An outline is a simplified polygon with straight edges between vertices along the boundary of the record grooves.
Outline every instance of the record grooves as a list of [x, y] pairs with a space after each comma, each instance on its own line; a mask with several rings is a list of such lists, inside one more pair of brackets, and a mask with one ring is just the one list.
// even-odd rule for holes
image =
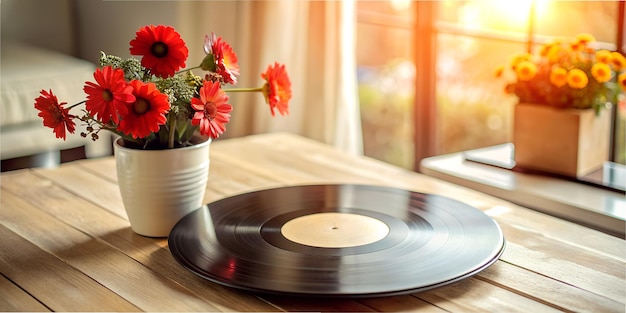
[[197, 275], [213, 282], [240, 289], [263, 293], [302, 296], [345, 297], [364, 297], [383, 296], [418, 292], [445, 285], [473, 275], [494, 263], [504, 250], [505, 240], [498, 225], [481, 211], [454, 199], [387, 187], [360, 185], [308, 185], [270, 189], [243, 194], [215, 201], [184, 217], [173, 229], [168, 239], [171, 253], [181, 265]]

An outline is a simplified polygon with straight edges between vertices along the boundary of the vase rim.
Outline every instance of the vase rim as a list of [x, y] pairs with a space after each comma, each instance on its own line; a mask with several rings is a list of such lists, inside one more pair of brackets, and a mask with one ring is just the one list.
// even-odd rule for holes
[[187, 146], [174, 148], [170, 149], [169, 148], [165, 149], [141, 149], [124, 146], [121, 142], [125, 140], [121, 137], [117, 137], [114, 141], [115, 150], [116, 149], [127, 151], [136, 151], [136, 153], [153, 153], [167, 151], [171, 151], [190, 150], [199, 149], [205, 146], [210, 144], [212, 142], [212, 138], [209, 137], [197, 136], [192, 137], [200, 140], [200, 143], [192, 144]]

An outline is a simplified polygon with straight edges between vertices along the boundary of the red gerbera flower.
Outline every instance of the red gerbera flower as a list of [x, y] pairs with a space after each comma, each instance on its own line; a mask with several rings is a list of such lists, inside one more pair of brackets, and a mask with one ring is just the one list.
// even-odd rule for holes
[[126, 115], [122, 115], [118, 130], [135, 138], [140, 138], [149, 136], [151, 132], [158, 132], [159, 126], [165, 124], [166, 120], [166, 114], [170, 108], [167, 95], [160, 92], [154, 83], [144, 83], [138, 80], [133, 80], [130, 84], [133, 89], [133, 93], [135, 97], [135, 101], [128, 106], [128, 111]]
[[114, 69], [110, 66], [106, 66], [101, 70], [97, 68], [94, 77], [97, 83], [90, 82], [86, 82], [83, 89], [87, 96], [87, 100], [85, 106], [88, 112], [102, 122], [107, 123], [112, 119], [114, 123], [119, 123], [119, 116], [127, 114], [127, 104], [135, 101], [135, 97], [132, 93], [132, 87], [128, 85], [124, 79], [124, 72], [120, 69]]
[[281, 65], [275, 62], [273, 65], [269, 65], [266, 71], [260, 76], [268, 82], [263, 87], [263, 91], [266, 101], [269, 105], [271, 110], [272, 116], [275, 116], [274, 109], [277, 109], [282, 116], [288, 114], [288, 103], [292, 96], [291, 89], [291, 83], [284, 65]]
[[216, 72], [221, 75], [226, 83], [236, 84], [237, 80], [235, 75], [239, 75], [239, 71], [238, 60], [236, 55], [229, 44], [224, 41], [223, 42], [221, 37], [217, 37], [213, 32], [211, 37], [205, 36], [204, 49], [206, 54], [212, 54], [216, 65]]
[[200, 98], [192, 98], [191, 103], [192, 108], [196, 111], [191, 121], [192, 125], [200, 125], [200, 133], [203, 135], [207, 135], [213, 138], [218, 138], [225, 130], [225, 124], [229, 122], [232, 106], [227, 103], [228, 97], [224, 91], [220, 89], [220, 85], [218, 82], [206, 81], [199, 91]]
[[185, 67], [185, 62], [188, 56], [188, 49], [181, 37], [172, 27], [160, 25], [156, 26], [151, 25], [142, 27], [136, 34], [136, 38], [130, 41], [130, 53], [133, 55], [142, 55], [141, 64], [148, 69], [155, 75], [161, 77], [170, 77], [174, 75], [178, 69]]
[[35, 99], [34, 107], [39, 111], [38, 116], [42, 118], [44, 126], [52, 128], [57, 138], [66, 139], [66, 128], [68, 132], [73, 134], [75, 130], [75, 124], [73, 120], [74, 116], [69, 113], [69, 109], [63, 108], [66, 103], [67, 102], [59, 103], [56, 96], [50, 91], [41, 90], [41, 96]]

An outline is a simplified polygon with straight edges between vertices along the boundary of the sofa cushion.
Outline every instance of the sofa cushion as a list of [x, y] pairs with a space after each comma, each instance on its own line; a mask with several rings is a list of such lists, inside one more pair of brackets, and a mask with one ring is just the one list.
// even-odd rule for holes
[[76, 103], [85, 99], [85, 95], [82, 89], [86, 81], [93, 81], [94, 64], [65, 54], [14, 42], [2, 42], [1, 51], [0, 127], [9, 126], [37, 121], [42, 125], [41, 120], [37, 115], [38, 111], [34, 109], [34, 100], [42, 89], [52, 90], [60, 102]]
[[[55, 137], [52, 129], [43, 126], [43, 120], [37, 116], [38, 112], [34, 107], [35, 98], [39, 97], [41, 89], [52, 90], [60, 102], [66, 102], [70, 105], [85, 100], [86, 95], [83, 91], [83, 87], [86, 81], [93, 81], [94, 64], [65, 54], [14, 42], [7, 42], [3, 41], [1, 46], [0, 97], [0, 156], [2, 160], [84, 146], [88, 157], [96, 157], [111, 154], [110, 134], [101, 134], [101, 139], [95, 142], [88, 138], [81, 138], [80, 133], [85, 127], [78, 122], [75, 134], [67, 136], [67, 140], [64, 141]], [[73, 114], [80, 114], [80, 110], [72, 110]]]

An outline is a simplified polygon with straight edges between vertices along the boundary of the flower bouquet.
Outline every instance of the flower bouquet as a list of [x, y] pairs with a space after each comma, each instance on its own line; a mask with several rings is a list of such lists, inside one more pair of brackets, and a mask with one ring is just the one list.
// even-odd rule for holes
[[[65, 139], [67, 132], [74, 133], [77, 121], [85, 126], [81, 135], [97, 140], [101, 130], [111, 131], [119, 136], [114, 143], [114, 148], [119, 189], [133, 231], [142, 235], [154, 237], [165, 237], [179, 219], [202, 206], [208, 180], [210, 142], [225, 131], [232, 110], [227, 92], [258, 92], [263, 95], [272, 115], [277, 112], [283, 115], [288, 114], [288, 103], [291, 97], [291, 84], [284, 65], [273, 63], [260, 76], [266, 82], [258, 88], [224, 88], [224, 86], [236, 84], [239, 73], [237, 58], [230, 45], [214, 34], [205, 37], [204, 44], [205, 57], [198, 66], [184, 70], [189, 51], [178, 33], [171, 26], [149, 26], [141, 27], [130, 43], [130, 54], [142, 57], [124, 59], [102, 53], [99, 66], [94, 73], [94, 82], [86, 82], [83, 88], [87, 99], [66, 108], [66, 102], [60, 102], [51, 90], [42, 90], [34, 105], [45, 126], [51, 127], [57, 138]], [[69, 110], [84, 104], [78, 115]], [[204, 77], [193, 74], [194, 69], [204, 71]]]
[[582, 109], [593, 108], [596, 113], [603, 109], [617, 103], [620, 89], [626, 90], [626, 58], [618, 52], [613, 52], [606, 50], [595, 50], [589, 45], [596, 40], [591, 34], [578, 34], [571, 42], [556, 41], [541, 46], [538, 54], [522, 53], [513, 56], [508, 67], [500, 66], [496, 71], [496, 76], [502, 77], [507, 69], [514, 73], [515, 81], [506, 85], [505, 89], [507, 93], [516, 95], [522, 103], [528, 103], [551, 106], [559, 108], [575, 108]]
[[[187, 146], [196, 131], [211, 138], [218, 138], [225, 130], [225, 125], [229, 122], [232, 109], [227, 92], [259, 92], [263, 94], [273, 116], [277, 110], [282, 116], [288, 114], [288, 103], [291, 97], [291, 84], [285, 66], [277, 63], [272, 64], [260, 75], [266, 82], [259, 88], [224, 88], [226, 84], [235, 85], [240, 72], [236, 55], [229, 44], [214, 34], [205, 36], [204, 43], [205, 56], [199, 66], [185, 69], [188, 51], [185, 43], [173, 27], [161, 25], [157, 26], [150, 25], [140, 28], [136, 33], [136, 37], [130, 41], [130, 55], [141, 56], [141, 60], [134, 58], [124, 59], [102, 53], [99, 61], [100, 66], [94, 73], [94, 82], [86, 82], [83, 88], [87, 99], [68, 107], [66, 102], [60, 102], [51, 90], [42, 90], [34, 105], [43, 119], [44, 126], [51, 127], [57, 138], [66, 139], [66, 131], [74, 134], [77, 121], [84, 124], [86, 131], [80, 134], [84, 137], [90, 136], [96, 141], [101, 130], [111, 131], [123, 138], [125, 145], [143, 149], [169, 149]], [[80, 114], [75, 114], [69, 110], [84, 104]], [[194, 75], [193, 70], [205, 71], [204, 76]]]

